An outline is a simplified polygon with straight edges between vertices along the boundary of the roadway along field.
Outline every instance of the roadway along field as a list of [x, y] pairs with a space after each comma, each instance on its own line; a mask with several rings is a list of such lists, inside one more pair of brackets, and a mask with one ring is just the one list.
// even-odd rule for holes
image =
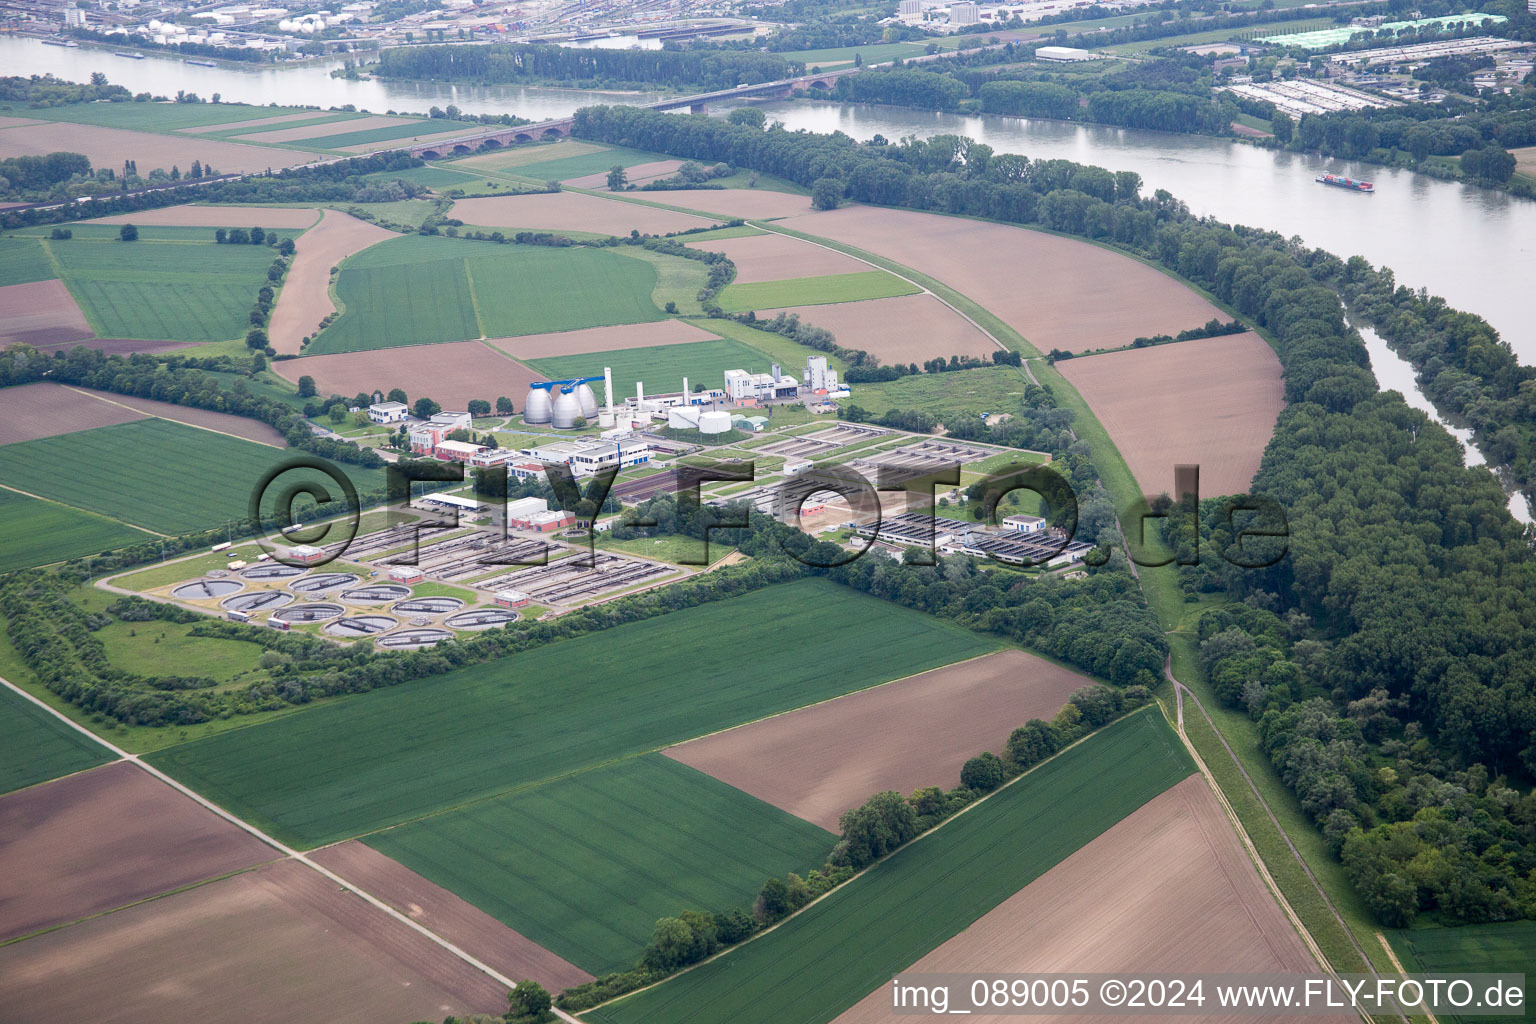
[[1273, 350], [1255, 334], [1246, 333], [1058, 361], [1056, 367], [1078, 391], [1105, 428], [1146, 495], [1173, 491], [1175, 464], [1200, 464], [1200, 494], [1210, 497], [1247, 491], [1285, 402], [1281, 366]]
[[[0, 447], [0, 477], [17, 489], [160, 532], [179, 533], [216, 526], [246, 516], [251, 490], [266, 471], [286, 457], [283, 451], [164, 420], [149, 419]], [[347, 469], [360, 491], [383, 490], [382, 470]], [[284, 484], [296, 477], [286, 474]]]
[[604, 366], [610, 367], [618, 400], [635, 393], [636, 381], [644, 381], [648, 393], [674, 392], [681, 387], [681, 379], [686, 376], [691, 382], [711, 387], [721, 387], [725, 369], [743, 369], [757, 373], [767, 373], [773, 360], [764, 353], [732, 339], [711, 339], [697, 342], [528, 360], [528, 365], [554, 380], [600, 374]]
[[281, 432], [265, 422], [248, 417], [139, 397], [70, 386], [70, 390], [101, 405], [230, 435], [270, 446], [285, 447], [286, 442]]
[[70, 347], [72, 343], [92, 338], [93, 334], [85, 317], [64, 283], [58, 280], [43, 280], [34, 282], [0, 286], [0, 350], [18, 344], [27, 344], [45, 352], [60, 348]]
[[243, 338], [249, 328], [248, 315], [276, 253], [264, 245], [216, 245], [209, 232], [205, 242], [165, 241], [144, 237], [132, 244], [112, 238], [86, 237], [79, 228], [72, 240], [43, 242], [62, 268], [62, 274], [97, 335], [101, 337], [203, 342]]
[[277, 858], [276, 850], [130, 763], [121, 761], [0, 798], [0, 833], [8, 838], [0, 850], [0, 904], [6, 911], [0, 930], [0, 942], [111, 910]]
[[802, 321], [831, 331], [841, 346], [868, 351], [886, 364], [922, 363], [933, 358], [966, 355], [987, 359], [998, 347], [986, 334], [931, 294], [914, 294], [899, 297], [825, 305], [794, 306], [758, 312], [759, 319], [772, 319], [780, 313], [799, 316]]
[[1090, 243], [1022, 228], [941, 215], [870, 207], [850, 207], [796, 217], [781, 226], [834, 240], [874, 252], [938, 279], [1003, 319], [1043, 353], [1055, 348], [1073, 352], [1129, 345], [1136, 337], [1178, 333], [1224, 315], [1187, 286], [1135, 260]]
[[712, 214], [723, 219], [737, 218], [763, 220], [790, 217], [808, 213], [811, 209], [809, 196], [760, 188], [743, 188], [670, 190], [636, 194], [646, 201]]
[[309, 356], [293, 360], [275, 361], [269, 365], [275, 372], [296, 385], [300, 376], [313, 376], [320, 395], [353, 395], [404, 386], [412, 397], [430, 397], [449, 409], [464, 409], [472, 398], [492, 401], [504, 394], [520, 406], [531, 381], [546, 379], [543, 374], [478, 341], [388, 348], [376, 351]]
[[[0, 793], [6, 793], [105, 763], [113, 757], [106, 749], [6, 687], [0, 687], [0, 735], [5, 735], [5, 745], [0, 751]], [[0, 492], [0, 508], [3, 508], [4, 492]]]
[[748, 909], [765, 879], [821, 866], [837, 837], [680, 763], [653, 754], [618, 761], [541, 785], [411, 822], [367, 838], [365, 842], [481, 908], [558, 955], [598, 975], [631, 967], [651, 935], [656, 919], [688, 909]]
[[851, 302], [915, 294], [921, 289], [883, 270], [867, 270], [853, 273], [729, 285], [719, 294], [719, 305], [729, 313], [798, 305], [816, 305]]
[[348, 259], [335, 286], [344, 312], [304, 350], [308, 354], [328, 354], [420, 344], [539, 333], [662, 319], [663, 315], [649, 298], [656, 279], [651, 265], [595, 249], [508, 245], [424, 236], [406, 236], [374, 246]]
[[4, 405], [0, 407], [0, 446], [142, 419], [145, 415], [123, 405], [104, 402], [73, 388], [50, 382], [39, 382], [6, 388]]
[[303, 337], [315, 333], [324, 317], [336, 311], [329, 291], [330, 269], [361, 250], [398, 236], [387, 230], [335, 210], [324, 210], [320, 223], [304, 234], [296, 243], [294, 260], [272, 313], [268, 330], [270, 343], [281, 354], [299, 354]]
[[958, 784], [961, 764], [984, 749], [1001, 752], [1011, 731], [1034, 717], [1050, 721], [1073, 690], [1094, 684], [1094, 680], [1021, 651], [1011, 649], [910, 677], [670, 748], [664, 754], [835, 833], [841, 812], [858, 806], [875, 793], [892, 789], [903, 794], [931, 784], [947, 790]]
[[242, 1024], [291, 1024], [296, 1021], [372, 1024], [382, 1021], [437, 1020], [448, 1014], [506, 1012], [506, 988], [298, 861], [285, 860], [0, 947], [0, 1002], [8, 1019], [20, 1021], [112, 1021], [116, 1024], [159, 1024], [180, 1020], [228, 1020], [234, 1014]]
[[914, 961], [963, 930], [1007, 898], [1194, 770], [1175, 734], [1154, 710], [1144, 710], [1112, 725], [1033, 770], [1017, 782], [932, 833], [917, 840], [772, 931], [727, 954], [645, 992], [583, 1015], [586, 1020], [608, 1024], [701, 1024], [718, 1021], [733, 1024], [809, 1024], [831, 1020]]
[[150, 539], [149, 535], [117, 521], [74, 508], [0, 488], [0, 535], [10, 540], [0, 551], [0, 572], [58, 562], [97, 554], [129, 544]]
[[[1093, 972], [1177, 975], [1197, 972], [1270, 973], [1313, 973], [1319, 968], [1256, 871], [1204, 778], [1196, 774], [1166, 790], [976, 921], [969, 928], [902, 970], [912, 972], [958, 972], [990, 974]], [[836, 1019], [835, 1024], [884, 1024], [892, 1017], [889, 988], [883, 985]], [[1059, 1015], [1044, 1020], [1108, 1023], [1121, 1018]], [[1259, 1017], [1213, 1013], [1200, 1015], [1201, 1020], [1253, 1021]], [[1017, 1017], [974, 1013], [968, 1020], [1007, 1024]], [[1348, 1012], [1334, 1019], [1359, 1019]]]
[[723, 253], [735, 264], [737, 271], [734, 283], [741, 284], [783, 280], [793, 278], [854, 273], [870, 269], [868, 265], [836, 251], [781, 234], [759, 234], [743, 237], [696, 241], [690, 235], [683, 238], [692, 247], [702, 251]]
[[[629, 754], [639, 753], [982, 653], [996, 644], [960, 628], [821, 581], [802, 581], [537, 648], [491, 663], [322, 705], [277, 720], [166, 749], [151, 757], [158, 766], [290, 842], [311, 846], [344, 839], [468, 801], [523, 787]], [[727, 650], [772, 650], [787, 634], [800, 637], [797, 658], [767, 661], [750, 672], [719, 673], [718, 661]]]
[[361, 842], [351, 841], [317, 850], [310, 859], [346, 878], [350, 883], [380, 899], [510, 979], [534, 979], [553, 992], [592, 980], [592, 975], [548, 951], [466, 901]]

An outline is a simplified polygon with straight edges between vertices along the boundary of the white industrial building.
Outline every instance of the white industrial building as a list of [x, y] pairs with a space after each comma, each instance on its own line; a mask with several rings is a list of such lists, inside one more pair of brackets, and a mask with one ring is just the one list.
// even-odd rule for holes
[[369, 419], [376, 424], [385, 424], [401, 422], [407, 419], [409, 415], [409, 409], [404, 403], [396, 402], [381, 402], [371, 404], [368, 411]]
[[951, 4], [948, 12], [950, 25], [963, 26], [978, 24], [980, 20], [980, 10], [978, 5], [970, 0], [964, 0], [960, 2]]
[[575, 477], [590, 476], [612, 467], [625, 468], [649, 462], [652, 454], [649, 443], [643, 439], [626, 437], [607, 440], [578, 439], [558, 441], [519, 450], [519, 456], [543, 464], [567, 464]]
[[409, 441], [412, 451], [417, 454], [434, 455], [436, 447], [443, 442], [449, 434], [461, 429], [468, 430], [472, 424], [472, 418], [468, 412], [440, 412], [423, 423], [412, 425], [409, 431]]

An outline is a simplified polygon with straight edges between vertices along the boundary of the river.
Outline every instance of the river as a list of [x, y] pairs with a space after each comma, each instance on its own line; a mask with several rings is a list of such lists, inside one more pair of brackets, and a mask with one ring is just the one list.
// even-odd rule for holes
[[[1536, 203], [1495, 191], [1362, 164], [1273, 151], [1217, 139], [1042, 120], [948, 114], [810, 100], [761, 103], [761, 109], [790, 128], [821, 132], [841, 131], [856, 139], [951, 133], [967, 135], [1002, 152], [1022, 153], [1033, 158], [1062, 158], [1140, 173], [1147, 191], [1163, 187], [1187, 203], [1194, 213], [1285, 232], [1344, 257], [1356, 254], [1393, 268], [1400, 284], [1431, 289], [1457, 307], [1484, 316], [1528, 364], [1536, 361], [1536, 321], [1527, 289], [1536, 277]], [[514, 86], [481, 86], [331, 78], [339, 60], [284, 67], [192, 67], [175, 58], [126, 59], [101, 49], [46, 47], [37, 39], [0, 38], [0, 65], [7, 74], [45, 74], [83, 82], [96, 69], [129, 89], [172, 95], [179, 89], [239, 102], [334, 106], [346, 104], [381, 113], [389, 109], [419, 111], [452, 103], [469, 113], [512, 113], [533, 119], [557, 118], [591, 103], [651, 102], [660, 95]], [[1364, 332], [1381, 385], [1402, 391], [1415, 406], [1434, 414], [1406, 365], [1369, 332]], [[1312, 178], [1323, 170], [1374, 180], [1378, 192], [1365, 196], [1319, 185]], [[1512, 505], [1526, 522], [1531, 516], [1518, 498]], [[1468, 446], [1473, 464], [1482, 459]]]

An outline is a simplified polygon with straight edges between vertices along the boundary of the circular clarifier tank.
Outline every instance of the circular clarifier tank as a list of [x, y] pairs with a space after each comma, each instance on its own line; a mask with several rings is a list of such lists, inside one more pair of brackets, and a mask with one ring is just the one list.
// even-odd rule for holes
[[225, 597], [242, 589], [244, 585], [238, 581], [229, 579], [213, 579], [185, 583], [173, 589], [172, 596], [184, 600], [198, 600]]

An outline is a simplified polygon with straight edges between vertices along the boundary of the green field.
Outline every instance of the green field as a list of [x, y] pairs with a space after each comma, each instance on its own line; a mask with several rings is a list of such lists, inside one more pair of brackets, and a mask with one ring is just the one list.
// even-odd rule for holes
[[111, 240], [77, 237], [67, 241], [42, 243], [61, 266], [63, 278], [99, 337], [204, 342], [243, 338], [249, 328], [248, 315], [276, 253], [266, 246], [215, 244], [210, 230], [204, 242], [158, 241], [146, 237], [129, 244], [116, 239], [114, 227]]
[[[1523, 921], [1452, 927], [1431, 927], [1393, 930], [1386, 933], [1409, 973], [1524, 973], [1528, 984], [1536, 977], [1536, 921]], [[1454, 1015], [1436, 1014], [1441, 1021], [1482, 1022], [1509, 1021], [1510, 1016]]]
[[368, 838], [368, 844], [503, 921], [525, 936], [596, 975], [629, 968], [647, 942], [657, 919], [687, 909], [749, 908], [764, 879], [819, 867], [837, 839], [830, 833], [660, 754], [647, 754], [558, 779], [547, 784], [415, 821]]
[[[146, 419], [0, 447], [0, 477], [11, 487], [163, 533], [181, 533], [215, 526], [245, 516], [252, 488], [267, 470], [290, 456], [286, 451], [161, 419]], [[360, 492], [383, 489], [383, 470], [348, 469]], [[295, 478], [291, 473], [282, 478], [283, 485]]]
[[[478, 799], [523, 788], [586, 768], [983, 653], [996, 642], [946, 623], [822, 581], [806, 581], [768, 589], [534, 649], [505, 659], [307, 709], [300, 714], [161, 751], [154, 762], [228, 808], [301, 846], [328, 843]], [[782, 645], [786, 636], [797, 637], [795, 657], [765, 659], [747, 671], [720, 673], [721, 649], [768, 650]]]
[[[138, 226], [139, 242], [167, 242], [214, 243], [216, 227], [206, 227], [153, 225]], [[119, 242], [120, 225], [79, 222], [67, 225], [74, 237], [70, 240], [52, 241], [49, 246], [66, 247], [74, 241], [102, 241]], [[229, 208], [230, 220], [228, 227], [253, 227], [261, 221], [261, 212], [247, 207]], [[45, 240], [53, 228], [51, 224], [20, 229], [16, 234]], [[298, 238], [303, 229], [265, 229], [268, 233], [283, 237]], [[275, 251], [267, 249], [268, 263], [278, 255]], [[258, 252], [263, 251], [263, 247], [253, 247]]]
[[35, 238], [13, 236], [0, 237], [0, 287], [52, 279], [58, 277], [41, 242]]
[[838, 303], [914, 294], [921, 291], [919, 287], [881, 270], [753, 283], [733, 283], [721, 291], [719, 298], [720, 306], [731, 313], [791, 306]]
[[0, 488], [0, 532], [8, 541], [0, 550], [0, 572], [57, 562], [95, 554], [149, 538], [146, 534], [116, 521]]
[[374, 143], [416, 139], [420, 141], [429, 141], [432, 136], [453, 137], [454, 133], [466, 134], [486, 128], [477, 122], [457, 122], [440, 119], [414, 121], [408, 124], [345, 132], [293, 141], [281, 145], [300, 148], [336, 150], [351, 146], [370, 145]]
[[743, 224], [730, 227], [716, 228], [700, 232], [695, 232], [676, 236], [678, 241], [690, 244], [698, 242], [728, 239], [766, 234], [763, 230]]
[[[0, 110], [19, 117], [154, 132], [168, 132], [180, 129], [241, 122], [305, 112], [304, 108], [231, 104], [202, 104], [133, 102], [115, 103], [92, 103], [36, 108], [20, 103], [0, 103]], [[280, 127], [294, 127], [302, 121], [270, 127], [275, 130]], [[366, 116], [359, 113], [347, 115], [353, 117]]]
[[688, 376], [691, 386], [721, 387], [725, 370], [738, 368], [758, 373], [768, 373], [771, 360], [767, 355], [731, 339], [721, 339], [688, 343], [526, 360], [526, 364], [556, 380], [601, 373], [604, 366], [611, 367], [615, 389], [619, 395], [634, 394], [636, 380], [645, 382], [647, 393], [673, 392], [681, 388], [681, 377]]
[[826, 357], [829, 367], [843, 374], [848, 368], [847, 363], [835, 354], [818, 351], [777, 333], [759, 330], [732, 320], [716, 319], [696, 321], [698, 326], [741, 342], [749, 348], [762, 352], [780, 363], [786, 372], [799, 375], [807, 358], [814, 355]]
[[[808, 70], [814, 67], [830, 68], [840, 65], [852, 63], [859, 55], [865, 64], [875, 64], [923, 55], [926, 50], [926, 42], [896, 42], [890, 43], [784, 52], [779, 54], [788, 60], [804, 62]], [[958, 41], [943, 40], [938, 42], [941, 49], [953, 49]]]
[[104, 644], [109, 659], [114, 668], [145, 675], [175, 675], [191, 677], [208, 677], [221, 684], [231, 682], [238, 676], [256, 669], [264, 649], [257, 644], [224, 638], [189, 636], [193, 623], [143, 622], [113, 622], [93, 634]]
[[1112, 725], [1025, 775], [1022, 779], [935, 832], [917, 840], [766, 935], [666, 983], [583, 1017], [606, 1024], [701, 1024], [718, 1021], [733, 1024], [809, 1024], [829, 1021], [1161, 792], [1188, 776], [1195, 768], [1175, 735], [1155, 710], [1146, 710]]
[[663, 319], [650, 297], [657, 280], [653, 266], [593, 248], [504, 245], [414, 234], [373, 246], [346, 261], [335, 285], [345, 312], [306, 349], [307, 354], [359, 351], [409, 345], [531, 334]]
[[1018, 407], [1028, 381], [1015, 368], [998, 366], [939, 373], [903, 376], [895, 381], [855, 385], [850, 402], [876, 415], [891, 409], [928, 411], [940, 416], [960, 411], [981, 412], [1013, 411]]
[[7, 687], [0, 686], [0, 734], [6, 738], [0, 749], [0, 793], [8, 792], [98, 765], [113, 759], [113, 755], [103, 747]]
[[667, 155], [621, 147], [606, 147], [602, 150], [531, 162], [519, 165], [511, 172], [520, 177], [540, 181], [559, 180], [599, 173], [605, 173], [615, 166], [631, 167], [641, 164], [673, 159]]

